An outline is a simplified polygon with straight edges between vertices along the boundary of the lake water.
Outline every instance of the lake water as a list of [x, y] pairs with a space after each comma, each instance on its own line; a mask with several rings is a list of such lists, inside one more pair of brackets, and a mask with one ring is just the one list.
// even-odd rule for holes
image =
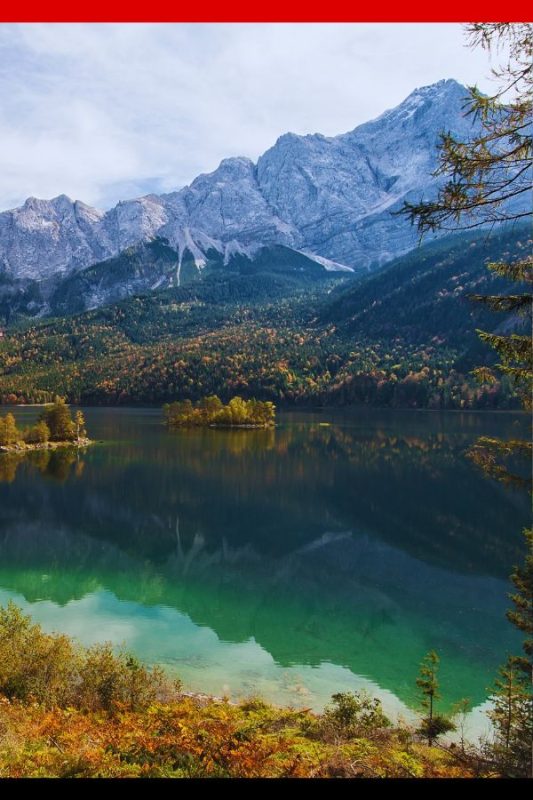
[[[499, 663], [520, 644], [506, 616], [509, 571], [522, 557], [521, 528], [528, 523], [528, 498], [485, 479], [463, 454], [478, 435], [516, 436], [524, 432], [525, 418], [508, 414], [367, 411], [284, 413], [273, 431], [185, 430], [171, 433], [162, 428], [160, 411], [140, 409], [86, 409], [90, 436], [104, 441], [81, 453], [59, 452], [0, 456], [0, 605], [12, 597], [48, 629], [67, 632], [85, 643], [109, 640], [178, 673], [188, 689], [236, 698], [259, 694], [278, 703], [321, 708], [333, 692], [365, 687], [382, 698], [387, 711], [407, 714], [416, 702], [415, 682], [421, 657], [432, 648], [440, 654], [443, 707], [465, 696], [482, 708]], [[36, 418], [37, 409], [15, 409], [20, 423]]]

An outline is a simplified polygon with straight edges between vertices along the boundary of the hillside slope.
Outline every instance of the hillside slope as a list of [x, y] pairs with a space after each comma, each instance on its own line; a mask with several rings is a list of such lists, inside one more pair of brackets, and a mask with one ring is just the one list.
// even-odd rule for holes
[[489, 311], [482, 304], [471, 302], [470, 295], [498, 294], [510, 291], [511, 283], [487, 269], [488, 262], [513, 260], [531, 251], [531, 233], [528, 226], [515, 226], [497, 234], [469, 233], [460, 234], [427, 244], [394, 261], [362, 282], [334, 290], [320, 311], [320, 321], [325, 324], [333, 323], [343, 335], [355, 336], [363, 334], [371, 338], [392, 338], [400, 336], [409, 341], [432, 341], [464, 349], [477, 342], [476, 327], [493, 330], [502, 324], [502, 316]]
[[278, 274], [261, 263], [244, 259], [184, 286], [154, 292], [83, 313], [14, 329], [0, 338], [0, 396], [6, 401], [47, 400], [57, 392], [79, 403], [151, 403], [215, 393], [226, 399], [235, 393], [283, 403], [316, 404], [323, 403], [445, 408], [514, 407], [508, 381], [480, 388], [469, 373], [475, 365], [494, 362], [494, 352], [480, 342], [475, 329], [495, 330], [501, 326], [525, 324], [525, 320], [507, 320], [468, 300], [468, 294], [509, 290], [509, 286], [486, 269], [486, 261], [514, 257], [529, 245], [522, 229], [490, 238], [463, 236], [425, 246], [375, 275], [339, 288], [336, 280], [317, 279], [316, 264], [308, 265], [289, 252]]

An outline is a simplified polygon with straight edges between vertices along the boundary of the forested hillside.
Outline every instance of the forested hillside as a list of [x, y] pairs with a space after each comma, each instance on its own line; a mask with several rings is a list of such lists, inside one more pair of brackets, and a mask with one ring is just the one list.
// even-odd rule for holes
[[[208, 279], [124, 300], [103, 308], [5, 332], [0, 341], [0, 394], [5, 402], [41, 401], [59, 393], [78, 403], [152, 403], [217, 394], [224, 400], [235, 394], [290, 404], [334, 404], [361, 403], [399, 407], [468, 408], [473, 407], [516, 407], [506, 383], [480, 387], [469, 373], [473, 366], [494, 357], [478, 340], [475, 329], [495, 330], [502, 319], [468, 297], [472, 295], [505, 291], [505, 282], [487, 269], [487, 262], [516, 256], [528, 247], [527, 231], [518, 228], [493, 237], [485, 233], [458, 236], [423, 246], [366, 279], [355, 278], [341, 284], [303, 256], [292, 261], [276, 271], [276, 255], [269, 254], [268, 264], [240, 259], [229, 269], [213, 269]], [[287, 249], [279, 247], [278, 262]]]
[[509, 286], [505, 280], [487, 269], [487, 263], [515, 258], [531, 249], [530, 231], [527, 226], [516, 226], [496, 235], [488, 232], [464, 233], [422, 246], [384, 268], [361, 284], [340, 287], [332, 295], [331, 301], [323, 306], [320, 316], [322, 322], [336, 324], [344, 333], [354, 336], [363, 334], [374, 337], [394, 337], [400, 334], [407, 340], [421, 342], [436, 339], [459, 349], [477, 342], [475, 331], [479, 327], [493, 329], [502, 321], [500, 316], [489, 312], [480, 304], [471, 302], [470, 295], [495, 294], [504, 293]]

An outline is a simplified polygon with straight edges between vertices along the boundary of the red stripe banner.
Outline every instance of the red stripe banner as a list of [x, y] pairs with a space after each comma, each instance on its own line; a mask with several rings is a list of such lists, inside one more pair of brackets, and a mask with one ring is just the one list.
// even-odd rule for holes
[[523, 22], [531, 19], [531, 6], [520, 0], [504, 7], [494, 0], [472, 0], [465, 2], [453, 0], [440, 4], [419, 1], [406, 4], [399, 2], [362, 3], [358, 4], [344, 0], [328, 3], [305, 0], [275, 0], [262, 4], [253, 4], [244, 0], [229, 0], [221, 2], [182, 3], [170, 0], [160, 0], [156, 3], [148, 3], [137, 0], [91, 0], [85, 3], [76, 3], [71, 0], [53, 0], [45, 3], [40, 0], [26, 0], [20, 3], [4, 2], [0, 5], [0, 22], [376, 22], [496, 22], [500, 21]]

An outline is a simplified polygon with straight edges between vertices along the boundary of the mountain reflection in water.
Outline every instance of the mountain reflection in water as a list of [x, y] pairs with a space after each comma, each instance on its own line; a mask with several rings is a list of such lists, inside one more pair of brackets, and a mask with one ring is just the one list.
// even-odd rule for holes
[[[87, 409], [90, 434], [105, 441], [80, 454], [74, 451], [0, 456], [0, 599], [13, 596], [47, 626], [68, 631], [85, 641], [108, 639], [125, 643], [146, 660], [174, 667], [193, 688], [238, 696], [260, 690], [272, 700], [320, 706], [332, 692], [368, 683], [371, 689], [413, 706], [419, 661], [427, 650], [436, 649], [442, 657], [442, 689], [447, 703], [468, 696], [476, 705], [483, 701], [498, 665], [516, 645], [516, 635], [506, 620], [508, 574], [521, 555], [521, 530], [528, 518], [528, 500], [487, 480], [463, 457], [466, 447], [480, 434], [515, 435], [523, 419], [510, 415], [406, 412], [294, 413], [281, 415], [278, 429], [266, 431], [191, 430], [169, 433], [161, 427], [159, 412], [149, 410]], [[35, 409], [16, 409], [19, 419], [26, 421], [36, 414]]]

